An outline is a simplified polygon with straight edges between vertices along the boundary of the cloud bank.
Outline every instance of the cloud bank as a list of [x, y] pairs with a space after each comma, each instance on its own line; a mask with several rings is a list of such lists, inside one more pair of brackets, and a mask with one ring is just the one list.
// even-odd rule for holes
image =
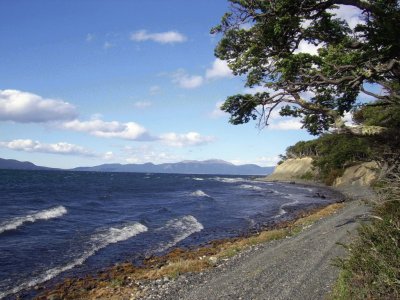
[[108, 122], [98, 119], [91, 120], [87, 121], [81, 121], [76, 119], [72, 121], [65, 122], [61, 125], [62, 128], [74, 131], [83, 132], [99, 137], [108, 138], [118, 138], [130, 140], [138, 140], [142, 139], [149, 140], [150, 136], [145, 128], [138, 124], [134, 122], [120, 123], [122, 122], [114, 121]]
[[[213, 141], [214, 137], [204, 136], [196, 132], [191, 132], [180, 134], [172, 132], [163, 134], [156, 136], [151, 135], [146, 128], [135, 122], [103, 121], [100, 115], [94, 115], [91, 120], [83, 121], [76, 118], [78, 114], [74, 106], [61, 100], [45, 99], [40, 96], [31, 93], [14, 90], [0, 90], [0, 121], [12, 121], [22, 123], [49, 123], [56, 128], [78, 132], [86, 133], [101, 138], [115, 138], [134, 141], [160, 141], [170, 146], [176, 147], [195, 146], [202, 145]], [[28, 139], [20, 139], [7, 142], [0, 142], [0, 147], [21, 151], [87, 155], [93, 155], [92, 153], [79, 146], [63, 142], [54, 144], [45, 144]], [[151, 102], [138, 102], [134, 104], [138, 108], [144, 108], [150, 106]], [[182, 84], [192, 85], [197, 83], [191, 81], [190, 78]]]
[[94, 153], [80, 146], [63, 142], [52, 144], [48, 144], [42, 143], [38, 141], [34, 141], [30, 139], [17, 139], [7, 142], [0, 142], [0, 147], [7, 148], [12, 150], [30, 152], [50, 153], [55, 154], [71, 155], [90, 156], [95, 156]]
[[11, 121], [25, 123], [43, 123], [52, 121], [69, 120], [76, 118], [78, 114], [75, 106], [65, 101], [53, 99], [47, 99], [32, 93], [8, 89], [10, 90], [0, 90], [0, 121]]

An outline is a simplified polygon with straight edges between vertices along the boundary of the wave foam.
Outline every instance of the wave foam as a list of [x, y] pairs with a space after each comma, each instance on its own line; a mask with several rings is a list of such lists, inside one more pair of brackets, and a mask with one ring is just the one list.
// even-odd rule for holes
[[195, 177], [191, 179], [194, 179], [192, 180], [199, 181], [204, 181], [204, 178], [199, 178]]
[[264, 190], [261, 187], [252, 185], [244, 184], [243, 184], [238, 187], [242, 189], [257, 190]]
[[199, 197], [210, 197], [210, 196], [201, 190], [196, 190], [196, 191], [191, 193], [190, 195], [192, 196]]
[[299, 203], [298, 199], [297, 201], [296, 199], [295, 201], [287, 203], [284, 204], [280, 206], [278, 214], [273, 218], [277, 218], [287, 213], [287, 211], [283, 208], [294, 205]]
[[0, 223], [0, 234], [6, 231], [13, 230], [14, 230], [26, 223], [30, 222], [33, 223], [39, 220], [47, 220], [60, 217], [67, 213], [67, 209], [63, 206], [58, 206], [53, 208], [44, 210], [39, 212], [21, 217], [17, 217], [10, 220], [2, 223], [1, 225]]
[[199, 232], [204, 229], [203, 225], [194, 217], [190, 215], [168, 221], [164, 227], [157, 230], [160, 231], [164, 231], [172, 236], [172, 240], [168, 242], [160, 244], [156, 252], [161, 252], [166, 250], [174, 246], [181, 241], [185, 239], [194, 233]]
[[220, 182], [229, 183], [236, 183], [246, 181], [248, 181], [243, 178], [227, 178], [221, 177], [217, 177], [213, 179]]
[[147, 227], [139, 223], [135, 223], [135, 224], [122, 227], [123, 228], [109, 228], [107, 231], [96, 234], [90, 238], [91, 243], [87, 250], [83, 252], [82, 256], [74, 259], [73, 261], [66, 265], [53, 268], [46, 270], [43, 274], [12, 289], [4, 292], [0, 292], [0, 299], [8, 295], [16, 293], [24, 289], [26, 289], [44, 282], [49, 280], [62, 273], [75, 267], [75, 266], [83, 264], [87, 259], [101, 249], [113, 243], [117, 243], [128, 239], [133, 237], [148, 230]]

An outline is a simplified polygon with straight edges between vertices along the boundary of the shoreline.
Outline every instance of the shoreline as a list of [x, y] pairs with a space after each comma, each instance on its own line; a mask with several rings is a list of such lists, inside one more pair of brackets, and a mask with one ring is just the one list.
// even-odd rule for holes
[[298, 234], [306, 227], [322, 218], [335, 213], [344, 206], [340, 203], [346, 201], [345, 196], [339, 191], [320, 184], [300, 183], [296, 184], [312, 187], [319, 187], [334, 193], [336, 201], [321, 207], [310, 209], [303, 209], [296, 212], [292, 220], [279, 222], [241, 236], [211, 241], [206, 244], [197, 247], [175, 248], [161, 256], [152, 256], [144, 260], [142, 266], [136, 266], [129, 262], [117, 264], [104, 269], [96, 274], [89, 274], [82, 278], [68, 278], [50, 288], [43, 285], [34, 289], [38, 292], [34, 299], [75, 299], [79, 298], [90, 299], [102, 298], [113, 299], [139, 299], [145, 295], [153, 285], [167, 284], [172, 283], [182, 274], [199, 273], [216, 267], [221, 263], [229, 260], [236, 255], [256, 245]]
[[370, 186], [350, 185], [352, 184], [336, 187], [332, 186], [328, 186], [323, 183], [310, 180], [299, 179], [293, 178], [287, 178], [280, 180], [268, 179], [268, 177], [259, 178], [254, 179], [258, 181], [280, 183], [293, 184], [297, 185], [313, 187], [318, 187], [329, 190], [335, 194], [343, 197], [343, 201], [363, 200], [370, 201], [376, 199], [378, 195], [376, 193]]

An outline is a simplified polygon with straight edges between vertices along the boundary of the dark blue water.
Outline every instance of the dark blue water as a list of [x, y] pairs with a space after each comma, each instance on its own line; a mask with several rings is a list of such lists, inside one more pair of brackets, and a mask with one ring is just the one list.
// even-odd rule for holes
[[149, 254], [159, 254], [179, 246], [196, 246], [211, 240], [241, 235], [263, 225], [289, 217], [300, 209], [324, 205], [335, 200], [329, 197], [324, 199], [314, 196], [320, 189], [288, 184], [257, 182], [248, 177], [133, 173], [108, 173], [45, 171], [18, 171], [0, 170], [0, 298], [34, 286], [50, 279], [92, 272], [121, 261], [131, 260], [135, 262]]

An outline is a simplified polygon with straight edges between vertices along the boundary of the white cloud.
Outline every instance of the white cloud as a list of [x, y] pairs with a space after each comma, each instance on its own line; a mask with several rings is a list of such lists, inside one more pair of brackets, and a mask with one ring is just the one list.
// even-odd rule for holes
[[176, 31], [169, 31], [157, 33], [148, 33], [147, 30], [140, 30], [131, 34], [130, 39], [137, 42], [148, 41], [148, 40], [163, 44], [174, 43], [181, 43], [186, 41], [187, 39], [184, 35]]
[[41, 96], [32, 93], [19, 91], [20, 90], [0, 90], [0, 121], [10, 121], [26, 123], [39, 123], [63, 120], [69, 120], [74, 118], [78, 115], [75, 106], [67, 102], [60, 100], [42, 98]]
[[322, 47], [323, 45], [322, 43], [316, 46], [304, 40], [302, 40], [299, 44], [297, 49], [293, 52], [296, 53], [307, 53], [313, 55], [318, 55], [318, 49]]
[[139, 102], [135, 102], [134, 105], [135, 107], [139, 109], [143, 109], [151, 106], [153, 104], [149, 101], [137, 101]]
[[111, 151], [106, 152], [103, 156], [103, 159], [106, 160], [111, 160], [115, 159], [115, 156], [113, 152]]
[[75, 120], [63, 123], [62, 128], [80, 132], [85, 132], [98, 137], [111, 138], [118, 138], [130, 140], [147, 140], [151, 139], [145, 128], [134, 122], [122, 123], [116, 121], [106, 122], [102, 120], [97, 119], [93, 119], [89, 121], [83, 121]]
[[282, 120], [277, 122], [272, 122], [268, 127], [269, 129], [280, 130], [300, 130], [303, 124], [299, 121], [301, 120], [297, 119], [293, 118], [293, 119]]
[[61, 142], [53, 144], [47, 144], [38, 142], [40, 141], [35, 141], [28, 139], [17, 139], [7, 142], [0, 142], [0, 147], [8, 148], [9, 149], [19, 151], [32, 152], [51, 153], [55, 154], [72, 155], [91, 156], [95, 156], [95, 154], [78, 145], [70, 144], [65, 142]]
[[149, 94], [152, 96], [157, 95], [161, 90], [161, 88], [159, 86], [155, 85], [153, 86], [151, 86], [149, 90]]
[[358, 25], [356, 24], [361, 24], [366, 23], [361, 19], [362, 15], [362, 11], [359, 9], [353, 6], [349, 5], [339, 5], [337, 9], [330, 9], [329, 12], [336, 14], [337, 17], [345, 20], [348, 24], [351, 29], [353, 29]]
[[[233, 77], [233, 72], [228, 68], [227, 62], [219, 59], [215, 59], [211, 67], [207, 69], [204, 75], [190, 75], [183, 69], [179, 69], [173, 73], [168, 74], [172, 77], [172, 82], [178, 85], [179, 87], [187, 89], [191, 89], [199, 87], [205, 83], [210, 80], [218, 79], [227, 78]], [[166, 75], [165, 73], [161, 75]]]
[[223, 60], [217, 59], [214, 60], [214, 61], [211, 68], [207, 69], [205, 77], [208, 79], [224, 78], [233, 76], [232, 72], [228, 66], [227, 62]]
[[257, 164], [261, 166], [276, 166], [277, 164], [280, 160], [279, 156], [271, 156], [273, 157], [261, 156], [263, 157], [259, 157], [255, 160], [255, 164]]
[[221, 106], [223, 105], [224, 101], [218, 101], [215, 105], [215, 106], [214, 110], [210, 113], [210, 117], [213, 118], [218, 118], [226, 116], [230, 115], [229, 114], [221, 110]]
[[197, 146], [207, 144], [214, 141], [215, 139], [214, 137], [208, 136], [203, 136], [196, 132], [189, 132], [185, 134], [167, 133], [160, 136], [160, 139], [166, 143], [167, 145], [176, 147], [193, 146]]
[[183, 69], [179, 69], [179, 70], [172, 74], [172, 78], [173, 83], [177, 84], [179, 87], [187, 89], [191, 89], [196, 88], [200, 86], [204, 83], [204, 80], [202, 76], [196, 75], [188, 75]]
[[310, 90], [306, 90], [308, 91], [301, 92], [300, 95], [302, 98], [308, 101], [315, 97], [316, 96], [314, 92]]
[[345, 112], [343, 118], [342, 118], [343, 120], [346, 125], [347, 126], [351, 127], [356, 126], [356, 125], [353, 120], [353, 116], [352, 112]]

